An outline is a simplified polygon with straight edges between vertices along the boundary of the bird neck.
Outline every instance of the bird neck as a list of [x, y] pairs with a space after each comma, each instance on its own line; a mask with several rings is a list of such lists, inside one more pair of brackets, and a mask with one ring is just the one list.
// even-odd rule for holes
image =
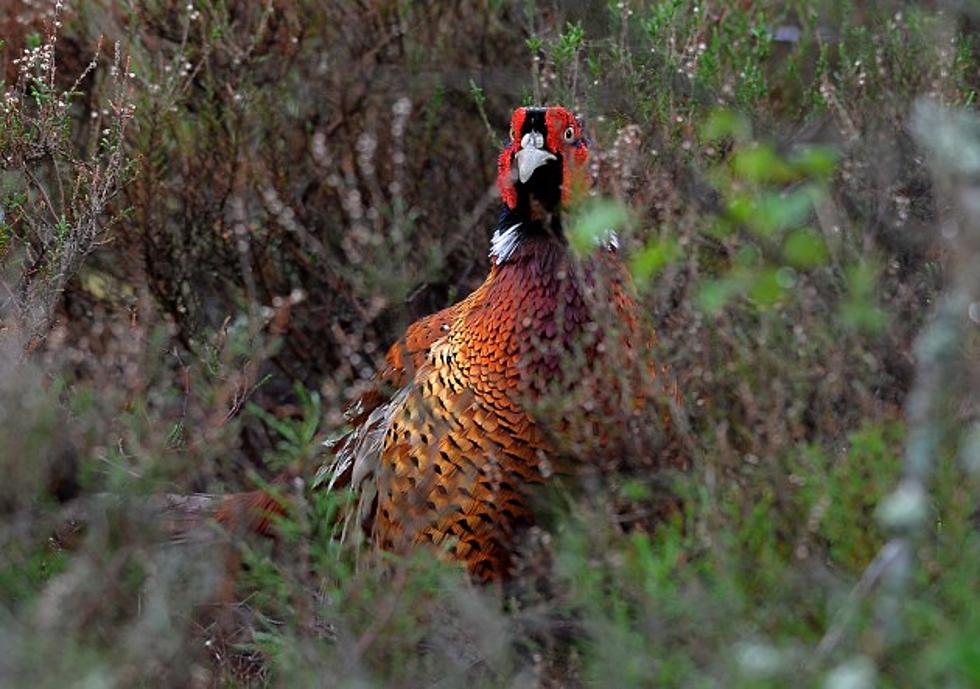
[[[516, 236], [514, 246], [500, 246], [501, 253], [483, 286], [477, 291], [473, 306], [468, 312], [465, 331], [474, 335], [463, 350], [464, 358], [470, 362], [470, 376], [492, 376], [498, 368], [525, 393], [537, 396], [544, 394], [547, 387], [563, 378], [562, 361], [592, 320], [586, 302], [584, 286], [565, 242], [548, 233]], [[487, 355], [486, 342], [496, 343], [491, 357]]]
[[491, 241], [490, 256], [495, 265], [502, 265], [512, 260], [517, 250], [529, 240], [537, 238], [549, 239], [564, 247], [567, 244], [562, 226], [560, 206], [549, 211], [532, 198], [525, 203], [520, 203], [514, 208], [505, 207], [500, 216]]

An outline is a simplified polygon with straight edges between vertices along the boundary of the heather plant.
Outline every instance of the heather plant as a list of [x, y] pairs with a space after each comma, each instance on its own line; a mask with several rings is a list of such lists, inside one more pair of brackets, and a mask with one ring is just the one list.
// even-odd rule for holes
[[23, 53], [11, 61], [18, 71], [14, 82], [6, 86], [3, 98], [3, 124], [0, 147], [3, 152], [4, 181], [0, 225], [0, 257], [9, 274], [3, 311], [8, 327], [18, 326], [34, 346], [50, 330], [53, 312], [68, 280], [78, 271], [84, 258], [109, 239], [109, 232], [117, 217], [110, 204], [131, 171], [129, 154], [123, 150], [122, 140], [135, 112], [127, 83], [129, 75], [118, 46], [108, 70], [106, 93], [102, 111], [94, 111], [88, 121], [77, 123], [71, 115], [84, 80], [95, 78], [101, 45], [96, 48], [95, 56], [67, 89], [57, 82], [55, 46], [61, 24], [63, 3], [55, 3], [44, 37], [34, 34]]
[[[658, 686], [969, 687], [980, 683], [977, 518], [977, 220], [976, 17], [971, 8], [900, 2], [394, 2], [59, 2], [11, 4], [3, 26], [0, 162], [0, 683], [12, 686]], [[495, 158], [514, 105], [556, 103], [581, 112], [592, 143], [594, 194], [569, 220], [569, 242], [584, 255], [614, 227], [646, 318], [656, 329], [655, 359], [668, 363], [682, 393], [673, 409], [688, 469], [658, 464], [660, 426], [634, 429], [635, 441], [599, 475], [564, 477], [537, 498], [538, 525], [526, 536], [512, 582], [480, 587], [424, 550], [404, 559], [367, 549], [343, 515], [356, 495], [314, 488], [314, 477], [346, 423], [343, 406], [365, 389], [391, 343], [414, 319], [460, 300], [486, 275], [488, 237], [496, 219]], [[290, 507], [273, 540], [176, 523], [202, 495], [258, 488], [274, 490]]]

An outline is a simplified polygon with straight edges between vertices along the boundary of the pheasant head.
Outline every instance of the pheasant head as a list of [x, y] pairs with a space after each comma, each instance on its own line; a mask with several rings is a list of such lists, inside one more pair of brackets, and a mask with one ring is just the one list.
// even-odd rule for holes
[[584, 194], [587, 184], [588, 145], [583, 133], [581, 122], [568, 110], [559, 106], [546, 107], [522, 107], [515, 110], [512, 117], [508, 143], [499, 156], [497, 183], [506, 207], [508, 222], [521, 222], [526, 232], [534, 229], [561, 233], [560, 210]]

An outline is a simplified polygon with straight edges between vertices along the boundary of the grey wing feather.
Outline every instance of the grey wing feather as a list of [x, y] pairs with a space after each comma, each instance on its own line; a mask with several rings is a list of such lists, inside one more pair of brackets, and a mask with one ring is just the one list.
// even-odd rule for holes
[[313, 488], [324, 486], [330, 491], [336, 486], [348, 483], [347, 477], [349, 473], [349, 485], [356, 488], [378, 468], [385, 436], [394, 415], [403, 404], [409, 393], [410, 386], [405, 386], [386, 403], [373, 410], [364, 422], [350, 432], [334, 446], [337, 448], [334, 462], [320, 466], [314, 479]]
[[325, 486], [327, 490], [346, 485], [357, 491], [356, 506], [347, 512], [340, 537], [345, 542], [349, 536], [363, 533], [361, 529], [350, 527], [367, 524], [371, 514], [377, 489], [373, 481], [368, 480], [378, 471], [386, 433], [394, 416], [404, 403], [410, 391], [410, 386], [405, 386], [386, 403], [373, 410], [364, 422], [352, 430], [335, 444], [335, 460], [331, 463], [322, 465], [314, 478], [313, 487]]

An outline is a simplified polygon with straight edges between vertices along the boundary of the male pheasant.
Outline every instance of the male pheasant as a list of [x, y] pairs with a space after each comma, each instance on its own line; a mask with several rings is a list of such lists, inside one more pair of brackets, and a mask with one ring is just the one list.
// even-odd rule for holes
[[[377, 547], [400, 552], [419, 543], [429, 544], [450, 558], [462, 561], [479, 580], [506, 578], [520, 533], [534, 521], [527, 498], [530, 487], [543, 481], [568, 456], [612, 451], [623, 420], [646, 405], [623, 371], [641, 357], [651, 338], [641, 330], [612, 234], [590, 260], [575, 261], [562, 228], [562, 208], [586, 191], [588, 147], [580, 122], [565, 107], [519, 108], [513, 113], [509, 142], [499, 156], [497, 183], [505, 205], [491, 243], [491, 271], [481, 286], [459, 303], [415, 322], [389, 351], [375, 386], [349, 409], [353, 429], [334, 445], [335, 461], [321, 470], [314, 485], [354, 486], [362, 495], [351, 517]], [[250, 508], [276, 512], [280, 508], [266, 495], [255, 493]], [[228, 521], [242, 506], [229, 500], [218, 513]], [[638, 362], [642, 376], [655, 377], [659, 371], [648, 362]]]

